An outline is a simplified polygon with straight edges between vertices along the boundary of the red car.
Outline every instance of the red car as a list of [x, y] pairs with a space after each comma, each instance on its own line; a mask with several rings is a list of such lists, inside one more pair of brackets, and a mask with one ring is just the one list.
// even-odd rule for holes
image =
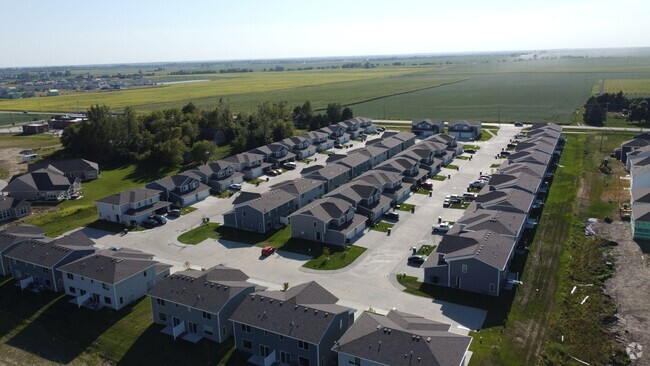
[[433, 184], [430, 182], [424, 182], [420, 184], [420, 187], [427, 190], [432, 190], [433, 188]]
[[276, 248], [272, 246], [266, 246], [262, 248], [261, 254], [264, 256], [269, 256], [273, 254], [276, 250]]

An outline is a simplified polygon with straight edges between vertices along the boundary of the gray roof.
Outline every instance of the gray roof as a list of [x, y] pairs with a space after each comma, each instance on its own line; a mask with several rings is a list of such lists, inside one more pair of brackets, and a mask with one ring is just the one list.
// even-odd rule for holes
[[293, 194], [298, 195], [309, 192], [313, 190], [323, 186], [324, 184], [323, 180], [304, 178], [300, 178], [272, 187], [275, 188], [280, 189]]
[[118, 283], [134, 275], [141, 273], [157, 264], [157, 261], [152, 260], [153, 255], [130, 249], [107, 249], [82, 258], [58, 268], [63, 272], [67, 272], [95, 280], [103, 283], [112, 284]]
[[401, 174], [396, 172], [375, 170], [371, 170], [366, 172], [354, 180], [357, 181], [363, 181], [372, 184], [378, 188], [382, 189], [388, 184], [392, 184], [396, 182], [401, 182]]
[[[32, 230], [34, 227], [12, 226], [0, 232], [0, 253], [12, 246], [18, 243], [29, 239], [42, 238], [44, 237], [44, 232], [40, 231]], [[17, 231], [16, 228], [21, 228]], [[21, 230], [24, 228], [26, 230]]]
[[309, 174], [309, 176], [319, 176], [325, 178], [329, 180], [344, 174], [348, 174], [351, 169], [343, 165], [335, 163], [333, 164], [329, 164], [315, 172]]
[[477, 209], [474, 202], [465, 212], [461, 218], [454, 223], [452, 228], [447, 235], [456, 235], [462, 232], [471, 231], [489, 230], [502, 235], [516, 236], [519, 230], [523, 228], [527, 215], [523, 213], [482, 209]]
[[638, 221], [650, 222], [650, 205], [646, 204], [636, 204], [632, 205], [632, 215], [635, 222]]
[[40, 227], [35, 226], [31, 225], [24, 224], [22, 225], [10, 226], [5, 229], [4, 232], [15, 236], [38, 237], [44, 237], [45, 233]]
[[184, 184], [189, 180], [196, 179], [184, 174], [178, 174], [162, 178], [155, 181], [153, 181], [168, 190], [173, 190], [176, 188], [180, 187]]
[[635, 203], [650, 203], [650, 188], [634, 188], [636, 189], [631, 189], [631, 194], [632, 202]]
[[257, 286], [246, 281], [250, 278], [243, 271], [221, 265], [202, 271], [193, 271], [193, 270], [178, 272], [160, 281], [148, 292], [150, 296], [163, 299], [170, 302], [176, 303], [212, 313], [217, 313], [232, 298], [246, 289], [253, 289]]
[[543, 177], [545, 173], [547, 167], [543, 165], [539, 164], [531, 164], [512, 162], [507, 161], [498, 168], [498, 172], [504, 174], [512, 174], [520, 172], [538, 177]]
[[365, 147], [353, 150], [349, 152], [348, 151], [348, 155], [353, 154], [362, 154], [367, 156], [372, 157], [378, 156], [385, 153], [387, 150], [386, 148], [379, 146], [367, 145]]
[[351, 313], [352, 309], [337, 305], [337, 298], [314, 281], [288, 288], [287, 292], [277, 291], [265, 291], [247, 296], [231, 316], [231, 320], [282, 335], [305, 341], [312, 344], [319, 344], [327, 330], [332, 326], [339, 326], [333, 323], [335, 316], [342, 313]]
[[122, 205], [132, 203], [140, 202], [150, 198], [159, 197], [161, 192], [158, 190], [136, 187], [101, 199], [96, 201], [97, 202], [116, 205]]
[[381, 364], [395, 366], [403, 365], [452, 366], [460, 365], [472, 340], [470, 336], [465, 336], [449, 332], [450, 325], [438, 322], [414, 315], [392, 310], [385, 316], [364, 312], [334, 346], [333, 350]]
[[448, 125], [449, 128], [453, 128], [456, 126], [464, 125], [474, 127], [478, 127], [482, 126], [480, 121], [470, 120], [455, 120], [449, 122]]
[[244, 203], [241, 205], [247, 205], [261, 212], [268, 212], [293, 200], [296, 199], [296, 195], [280, 189], [275, 189], [262, 194], [259, 198], [254, 199]]
[[9, 196], [6, 196], [0, 195], [0, 211], [8, 210], [9, 209], [13, 209], [21, 205], [27, 205], [31, 206], [32, 205], [28, 202], [23, 200], [15, 199]]
[[519, 189], [509, 188], [497, 190], [491, 190], [489, 186], [485, 186], [480, 192], [475, 201], [479, 208], [480, 208], [514, 212], [527, 213], [535, 198], [535, 196], [529, 193]]
[[551, 156], [538, 150], [523, 150], [510, 155], [506, 158], [512, 162], [521, 162], [541, 164], [547, 167], [551, 159]]
[[370, 157], [363, 154], [348, 154], [347, 156], [343, 158], [336, 161], [339, 164], [352, 168], [356, 167], [368, 162]]
[[5, 256], [46, 267], [51, 268], [76, 250], [93, 250], [92, 246], [94, 243], [86, 235], [79, 231], [69, 235], [50, 241], [31, 239], [20, 243], [8, 251]]
[[28, 171], [31, 172], [43, 168], [47, 168], [49, 165], [64, 173], [72, 173], [76, 172], [93, 170], [94, 171], [99, 171], [99, 167], [97, 163], [83, 159], [78, 158], [78, 159], [61, 160], [57, 160], [42, 162], [33, 163], [28, 165]]
[[14, 176], [8, 184], [2, 191], [7, 192], [52, 191], [68, 191], [77, 178], [70, 178], [63, 176], [61, 172], [51, 167], [47, 169], [40, 169], [18, 176]]
[[319, 131], [312, 131], [307, 133], [303, 136], [305, 136], [313, 141], [314, 140], [319, 140], [325, 138], [327, 138], [329, 135], [327, 133]]
[[415, 139], [416, 137], [416, 135], [411, 132], [403, 131], [398, 132], [398, 133], [391, 136], [390, 137], [390, 138], [395, 139], [402, 141], [406, 141], [408, 140]]
[[449, 146], [451, 144], [456, 141], [456, 138], [447, 134], [437, 134], [431, 136], [424, 140], [422, 142], [427, 141], [440, 142], [445, 144]]
[[315, 201], [307, 205], [290, 215], [290, 216], [301, 215], [308, 215], [313, 216], [323, 221], [328, 222], [333, 219], [338, 219], [348, 211], [353, 208], [352, 204], [339, 198], [331, 197], [327, 197]]
[[347, 200], [355, 202], [357, 205], [361, 200], [369, 198], [378, 192], [378, 188], [371, 184], [360, 181], [345, 184], [328, 193], [325, 197], [338, 197]]
[[238, 154], [225, 158], [224, 160], [228, 162], [238, 163], [249, 163], [254, 161], [263, 160], [264, 156], [256, 153], [246, 152]]
[[[513, 238], [503, 236], [495, 232], [488, 230], [482, 230], [478, 231], [466, 232], [456, 235], [444, 235], [436, 251], [436, 252], [445, 254], [445, 260], [450, 261], [461, 259], [474, 258], [493, 267], [503, 271], [506, 267], [516, 243]], [[435, 255], [431, 255], [423, 265], [425, 268], [432, 265], [436, 266], [438, 261]]]
[[542, 179], [539, 177], [523, 173], [523, 171], [511, 174], [494, 174], [490, 179], [488, 186], [491, 186], [497, 189], [514, 188], [523, 190], [532, 193], [536, 193], [540, 185]]
[[433, 120], [431, 119], [416, 119], [412, 120], [412, 127], [416, 127], [418, 125], [423, 122], [425, 122], [430, 125], [434, 126], [438, 126], [442, 123], [444, 127], [444, 121], [440, 119]]

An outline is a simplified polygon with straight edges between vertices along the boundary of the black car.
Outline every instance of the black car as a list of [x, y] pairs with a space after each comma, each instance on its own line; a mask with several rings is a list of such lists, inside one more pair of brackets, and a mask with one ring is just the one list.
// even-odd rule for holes
[[167, 223], [167, 221], [165, 217], [161, 215], [154, 215], [150, 218], [154, 220], [159, 223], [157, 224], [163, 225]]
[[428, 256], [422, 255], [411, 255], [413, 256], [409, 256], [407, 260], [409, 264], [422, 264], [426, 261], [427, 257]]
[[157, 226], [159, 226], [159, 222], [153, 219], [148, 219], [148, 220], [144, 222], [143, 226], [146, 228], [153, 228]]
[[465, 149], [464, 152], [470, 154], [474, 154], [476, 153], [476, 149], [474, 149], [468, 148], [470, 149]]
[[180, 217], [181, 215], [181, 210], [177, 209], [171, 209], [167, 214], [168, 217]]
[[384, 214], [384, 218], [385, 217], [389, 219], [395, 220], [399, 220], [399, 213], [395, 212], [388, 212]]
[[523, 123], [521, 122], [516, 122], [515, 121], [514, 126], [519, 127], [523, 127]]

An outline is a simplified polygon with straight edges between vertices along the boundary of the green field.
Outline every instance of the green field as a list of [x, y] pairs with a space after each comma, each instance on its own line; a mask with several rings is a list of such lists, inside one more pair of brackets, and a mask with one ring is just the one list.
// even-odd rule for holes
[[[228, 100], [235, 112], [250, 112], [261, 102], [286, 100], [292, 107], [310, 99], [315, 110], [321, 109], [332, 101], [352, 106], [355, 115], [374, 118], [401, 119], [426, 118], [461, 119], [478, 119], [486, 121], [541, 121], [571, 124], [576, 111], [594, 91], [594, 86], [606, 79], [607, 88], [617, 91], [622, 87], [632, 93], [641, 93], [648, 89], [650, 78], [650, 57], [642, 52], [637, 54], [612, 54], [600, 57], [550, 57], [538, 60], [517, 61], [504, 55], [483, 55], [402, 59], [402, 66], [391, 66], [392, 62], [377, 61], [380, 67], [369, 69], [336, 69], [281, 72], [260, 72], [229, 74], [168, 75], [171, 69], [186, 68], [178, 65], [155, 75], [152, 80], [158, 81], [207, 80], [202, 82], [169, 85], [122, 91], [80, 93], [56, 97], [13, 100], [0, 100], [0, 110], [70, 111], [96, 104], [105, 104], [117, 111], [129, 105], [140, 111], [183, 106], [190, 101], [201, 108], [210, 109], [222, 98]], [[321, 63], [316, 62], [304, 64], [294, 61], [277, 62], [286, 67], [315, 67], [319, 64], [331, 66], [337, 62], [325, 60]], [[224, 64], [193, 65], [195, 70], [216, 69], [237, 66]], [[258, 70], [276, 64], [237, 65]]]
[[42, 115], [40, 114], [36, 115], [32, 114], [14, 113], [0, 113], [0, 126], [10, 126], [14, 124], [18, 125], [19, 124], [27, 122], [30, 122], [34, 120], [41, 120], [46, 119], [50, 117], [50, 115]]
[[50, 134], [27, 135], [0, 133], [0, 148], [21, 148], [25, 149], [29, 148], [33, 149], [46, 147], [60, 144], [59, 138]]
[[621, 90], [624, 94], [639, 95], [650, 95], [650, 79], [608, 79], [599, 81], [593, 88], [593, 93], [617, 93]]

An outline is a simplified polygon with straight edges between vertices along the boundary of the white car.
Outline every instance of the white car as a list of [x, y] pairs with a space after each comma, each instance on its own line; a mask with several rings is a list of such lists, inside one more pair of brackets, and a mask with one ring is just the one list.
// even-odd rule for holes
[[235, 190], [241, 190], [242, 188], [242, 184], [236, 183], [230, 185], [230, 189]]
[[443, 222], [439, 224], [434, 224], [432, 228], [433, 232], [446, 232], [450, 230], [453, 226], [448, 222]]

